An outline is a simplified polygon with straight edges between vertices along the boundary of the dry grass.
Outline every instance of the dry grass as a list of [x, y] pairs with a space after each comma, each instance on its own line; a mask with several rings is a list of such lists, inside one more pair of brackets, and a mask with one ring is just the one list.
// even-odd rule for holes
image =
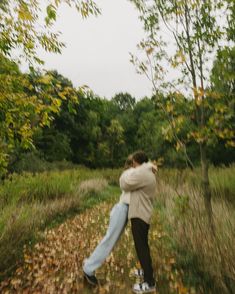
[[33, 242], [34, 239], [38, 237], [39, 230], [44, 228], [47, 224], [73, 210], [73, 211], [78, 210], [80, 203], [80, 199], [77, 197], [71, 196], [69, 197], [50, 201], [45, 204], [41, 203], [36, 203], [24, 205], [20, 207], [11, 207], [8, 211], [4, 211], [1, 221], [4, 226], [1, 232], [0, 239], [0, 270], [1, 274], [0, 277], [5, 275], [15, 266], [15, 262], [20, 259], [22, 252], [22, 248], [26, 243]]
[[[158, 184], [157, 197], [157, 201], [164, 207], [163, 211], [166, 221], [172, 229], [172, 236], [181, 252], [189, 254], [197, 260], [197, 269], [206, 276], [209, 276], [214, 285], [210, 285], [213, 293], [233, 293], [235, 284], [235, 230], [235, 217], [233, 207], [228, 205], [221, 197], [217, 197], [212, 201], [215, 226], [215, 234], [212, 233], [207, 222], [207, 218], [204, 209], [204, 203], [200, 193], [199, 189], [194, 186], [190, 185], [186, 182], [176, 188], [171, 186], [159, 178]], [[187, 264], [188, 260], [183, 261], [185, 267], [194, 268], [194, 264]]]
[[82, 181], [78, 187], [77, 191], [75, 192], [76, 194], [77, 195], [81, 197], [84, 196], [98, 194], [108, 186], [108, 183], [106, 179], [99, 178], [97, 179], [91, 179], [83, 181]]
[[17, 261], [22, 259], [23, 245], [34, 242], [39, 236], [39, 231], [50, 225], [59, 223], [67, 216], [78, 212], [83, 208], [94, 206], [104, 198], [110, 195], [107, 193], [108, 181], [102, 178], [97, 178], [98, 171], [90, 171], [86, 169], [82, 170], [75, 170], [59, 172], [48, 172], [36, 175], [29, 174], [17, 175], [15, 174], [0, 187], [0, 279], [11, 271], [15, 266]]

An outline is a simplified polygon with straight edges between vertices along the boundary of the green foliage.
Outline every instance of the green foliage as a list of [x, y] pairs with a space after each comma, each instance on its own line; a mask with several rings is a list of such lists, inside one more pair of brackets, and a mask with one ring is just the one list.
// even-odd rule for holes
[[[0, 84], [1, 91], [0, 96], [0, 177], [4, 175], [13, 153], [18, 152], [22, 149], [32, 149], [34, 146], [32, 138], [35, 131], [38, 127], [49, 126], [54, 114], [59, 112], [62, 101], [68, 98], [73, 102], [77, 99], [72, 86], [62, 88], [60, 83], [55, 83], [55, 76], [51, 73], [41, 74], [34, 71], [32, 66], [36, 63], [43, 64], [43, 62], [37, 55], [37, 51], [40, 47], [49, 52], [60, 53], [61, 49], [64, 45], [59, 39], [59, 33], [53, 31], [53, 25], [56, 20], [58, 10], [63, 1], [57, 0], [49, 1], [47, 7], [43, 7], [38, 1], [30, 0], [22, 1], [1, 1], [0, 10]], [[97, 15], [99, 10], [93, 1], [67, 0], [66, 4], [77, 9], [84, 18], [91, 14]], [[5, 58], [12, 56], [13, 51], [20, 54], [18, 61], [22, 61], [23, 57], [31, 66], [31, 74], [27, 75], [20, 73], [17, 64]], [[70, 109], [73, 110], [72, 104], [69, 104]]]
[[[11, 56], [13, 50], [17, 48], [21, 53], [21, 58], [23, 57], [30, 62], [43, 63], [43, 62], [37, 55], [36, 49], [40, 47], [49, 52], [60, 53], [62, 48], [64, 45], [59, 39], [59, 33], [54, 31], [53, 26], [56, 20], [59, 7], [65, 1], [57, 0], [53, 0], [49, 1], [47, 6], [43, 5], [37, 1], [32, 0], [16, 1], [1, 1], [0, 10], [0, 53], [6, 56]], [[75, 9], [85, 18], [92, 14], [96, 15], [99, 14], [99, 9], [92, 0], [88, 1], [78, 0], [69, 0], [65, 3]]]
[[111, 159], [112, 166], [114, 166], [114, 154], [118, 152], [118, 151], [124, 143], [123, 136], [124, 130], [120, 124], [118, 120], [113, 120], [115, 119], [111, 120], [110, 125], [107, 129], [107, 134], [109, 141], [108, 139], [109, 149], [110, 150], [109, 152]]
[[212, 88], [218, 93], [229, 95], [231, 95], [235, 93], [235, 47], [229, 48], [230, 47], [226, 47], [217, 51], [217, 55], [212, 69], [211, 78]]
[[112, 100], [116, 106], [117, 106], [120, 111], [128, 111], [133, 110], [134, 107], [136, 102], [134, 97], [133, 97], [128, 93], [118, 93], [120, 94], [116, 94], [112, 99]]
[[[192, 104], [192, 101], [188, 101], [181, 95], [169, 95], [165, 98], [162, 94], [161, 102], [159, 103], [159, 97], [145, 98], [135, 103], [132, 109], [124, 111], [120, 110], [114, 102], [102, 99], [91, 93], [87, 94], [79, 93], [78, 97], [79, 103], [73, 105], [74, 111], [71, 112], [68, 105], [71, 100], [66, 100], [62, 101], [61, 110], [55, 117], [50, 126], [36, 132], [34, 136], [34, 142], [37, 149], [41, 152], [44, 159], [51, 161], [67, 159], [77, 164], [85, 165], [91, 167], [118, 167], [123, 166], [126, 156], [137, 149], [144, 149], [152, 160], [162, 158], [166, 166], [173, 166], [183, 168], [191, 165], [187, 159], [186, 155], [191, 159], [194, 165], [198, 165], [199, 159], [199, 150], [196, 144], [188, 136], [188, 132], [194, 128], [194, 126], [190, 119], [186, 115]], [[180, 115], [175, 116], [175, 134], [170, 128], [163, 112], [160, 103], [164, 103], [170, 112], [169, 101], [175, 100], [174, 110]], [[215, 145], [210, 147], [210, 157], [212, 161], [218, 164], [222, 162], [228, 164], [234, 160], [233, 155], [228, 158], [219, 159], [213, 157], [215, 148], [225, 148], [225, 144], [221, 141], [218, 145], [215, 141]], [[187, 147], [187, 154], [177, 140], [178, 137]], [[67, 83], [63, 77], [59, 77], [63, 87], [67, 87]]]
[[39, 172], [43, 172], [49, 169], [48, 166], [47, 162], [44, 159], [40, 158], [40, 154], [39, 153], [35, 151], [36, 152], [28, 152], [20, 154], [20, 156], [16, 162], [9, 167], [9, 171], [13, 173], [13, 172], [17, 173], [28, 172], [35, 173]]
[[51, 162], [56, 161], [70, 160], [72, 153], [69, 139], [67, 135], [56, 130], [52, 128], [45, 128], [43, 131], [34, 136], [37, 146], [42, 152], [46, 150], [45, 154], [44, 152], [44, 157], [46, 160]]
[[[73, 106], [77, 101], [77, 95], [75, 89], [71, 86], [63, 86], [52, 71], [44, 74], [31, 70], [30, 74], [25, 74], [21, 73], [16, 63], [7, 60], [4, 56], [0, 55], [1, 70], [0, 75], [0, 85], [1, 89], [0, 102], [0, 164], [0, 176], [5, 174], [7, 165], [13, 161], [22, 150], [27, 150], [34, 149], [33, 135], [39, 128], [50, 125], [54, 115], [60, 111], [62, 102], [67, 99]], [[64, 137], [64, 142], [67, 140]]]
[[[7, 171], [43, 171], [52, 167], [47, 162], [67, 161], [92, 167], [122, 167], [127, 155], [138, 149], [144, 149], [151, 159], [163, 160], [165, 166], [173, 166], [181, 168], [198, 165], [200, 158], [199, 149], [195, 141], [197, 129], [193, 101], [187, 99], [181, 94], [173, 92], [167, 94], [159, 93], [150, 99], [146, 97], [136, 103], [134, 98], [127, 94], [120, 93], [109, 101], [96, 96], [91, 92], [83, 93], [74, 89], [70, 81], [55, 71], [50, 71], [43, 73], [32, 69], [29, 75], [21, 73], [16, 63], [10, 61], [2, 57], [1, 76], [2, 89], [6, 91], [2, 95], [0, 115], [1, 133], [0, 139], [1, 145], [0, 159], [2, 171], [2, 175]], [[226, 131], [231, 137], [230, 128], [234, 120], [232, 93], [226, 93], [227, 89], [231, 89], [232, 83], [229, 87], [225, 86], [216, 100], [212, 88], [204, 100], [214, 107], [219, 111], [214, 112], [209, 107], [207, 113], [211, 130], [208, 142], [208, 156], [214, 164], [228, 164], [234, 161], [234, 154], [232, 147], [226, 148]], [[213, 87], [217, 87], [215, 78], [217, 69], [216, 64], [223, 61], [215, 61], [215, 69], [212, 74]], [[228, 124], [225, 129], [221, 113], [225, 115]], [[28, 154], [33, 151], [39, 154], [32, 158]], [[217, 123], [217, 133], [213, 132], [215, 119]], [[219, 157], [215, 155], [217, 151], [223, 155]], [[222, 62], [231, 62], [230, 57]], [[224, 76], [228, 68], [224, 65]], [[218, 131], [221, 130], [221, 135], [218, 139]], [[26, 161], [28, 156], [31, 161]], [[195, 133], [193, 137], [189, 134]], [[26, 81], [26, 86], [22, 83]]]
[[[213, 145], [218, 138], [223, 139], [230, 146], [234, 145], [233, 117], [234, 95], [230, 90], [234, 87], [233, 50], [229, 42], [225, 41], [225, 37], [230, 29], [233, 21], [234, 4], [229, 1], [193, 1], [189, 2], [181, 1], [151, 1], [133, 0], [140, 13], [140, 18], [144, 24], [148, 35], [146, 40], [140, 43], [139, 48], [146, 52], [146, 61], [140, 61], [132, 56], [132, 62], [136, 65], [140, 72], [145, 74], [152, 82], [160, 108], [168, 122], [164, 132], [167, 139], [174, 141], [177, 149], [182, 149], [186, 152], [188, 141], [194, 140], [200, 147], [204, 155], [207, 147]], [[213, 57], [213, 52], [218, 49], [221, 41], [226, 42], [227, 49], [219, 50], [217, 60], [214, 65], [212, 80], [219, 86], [219, 91], [214, 87], [211, 94], [211, 89], [204, 87], [209, 80], [211, 68], [207, 65], [207, 61]], [[174, 53], [166, 53], [166, 47], [169, 43], [164, 39], [163, 26], [172, 34]], [[172, 68], [177, 68], [178, 79], [171, 81], [163, 64], [163, 62]], [[182, 91], [178, 90], [181, 85], [188, 88], [189, 84], [192, 90], [187, 92], [188, 99], [194, 99], [191, 103], [182, 95]], [[228, 17], [224, 23], [219, 22], [216, 15], [223, 13]], [[223, 98], [219, 93], [227, 91], [229, 86], [231, 95]], [[162, 98], [161, 91], [167, 93]], [[180, 129], [184, 129], [183, 136]], [[223, 86], [218, 84], [222, 81]]]
[[[208, 123], [211, 127], [211, 132], [215, 132], [220, 141], [225, 142], [227, 146], [231, 147], [235, 147], [234, 136], [234, 131], [233, 126], [235, 122], [234, 117], [235, 93], [235, 47], [230, 48], [226, 46], [225, 48], [218, 50], [216, 59], [214, 63], [211, 75], [211, 88], [212, 92], [209, 94], [210, 104], [213, 108], [214, 112], [210, 114], [209, 123]], [[216, 139], [214, 136], [214, 142]]]
[[[228, 59], [220, 47], [222, 43], [228, 48], [232, 47], [228, 40], [234, 35], [230, 25], [234, 23], [234, 5], [230, 1], [216, 1], [204, 0], [190, 1], [152, 0], [148, 1], [140, 0], [132, 0], [139, 12], [147, 34], [146, 40], [140, 42], [139, 47], [145, 53], [146, 59], [142, 61], [132, 55], [131, 62], [136, 65], [139, 73], [145, 74], [152, 84], [158, 104], [168, 124], [163, 129], [166, 139], [175, 143], [176, 150], [182, 150], [189, 166], [194, 169], [194, 164], [189, 156], [187, 148], [189, 143], [193, 142], [197, 144], [200, 153], [201, 173], [201, 185], [210, 228], [214, 230], [210, 185], [208, 173], [209, 162], [208, 149], [222, 139], [229, 146], [235, 146], [234, 139], [234, 94], [221, 96], [221, 94], [210, 89], [210, 73], [212, 69], [209, 60], [213, 58], [214, 52], [219, 51], [218, 59], [214, 66], [214, 72], [218, 67], [222, 69], [220, 76], [229, 77], [223, 85], [234, 85], [233, 61], [230, 67]], [[176, 70], [177, 78], [170, 79], [167, 69]], [[221, 62], [226, 57], [226, 66], [221, 66]], [[224, 15], [224, 22], [220, 21], [218, 15]], [[173, 50], [166, 50], [170, 46]], [[234, 55], [230, 54], [231, 60]], [[217, 78], [214, 74], [215, 83]], [[169, 31], [167, 35], [164, 30]]]

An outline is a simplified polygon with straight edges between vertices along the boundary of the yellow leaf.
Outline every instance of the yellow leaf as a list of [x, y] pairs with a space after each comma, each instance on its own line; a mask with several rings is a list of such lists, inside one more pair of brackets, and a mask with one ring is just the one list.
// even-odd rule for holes
[[146, 51], [147, 55], [149, 55], [155, 50], [151, 47], [149, 48], [147, 48]]
[[52, 78], [50, 75], [46, 75], [42, 76], [39, 80], [39, 83], [45, 84], [49, 84], [51, 82]]

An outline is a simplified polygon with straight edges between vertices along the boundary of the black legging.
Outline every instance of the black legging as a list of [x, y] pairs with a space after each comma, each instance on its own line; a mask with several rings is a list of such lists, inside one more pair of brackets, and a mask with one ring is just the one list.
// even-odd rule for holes
[[142, 268], [144, 271], [144, 280], [146, 283], [147, 281], [150, 286], [154, 285], [153, 271], [152, 264], [152, 260], [150, 255], [150, 251], [148, 243], [148, 238], [149, 224], [145, 223], [142, 219], [136, 218], [132, 218], [131, 221], [132, 232], [136, 251], [139, 260]]

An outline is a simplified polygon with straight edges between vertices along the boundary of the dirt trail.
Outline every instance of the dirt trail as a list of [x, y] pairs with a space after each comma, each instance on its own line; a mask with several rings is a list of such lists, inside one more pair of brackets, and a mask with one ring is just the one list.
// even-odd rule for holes
[[[106, 262], [97, 272], [97, 276], [100, 280], [101, 286], [95, 289], [90, 289], [83, 283], [82, 266], [83, 259], [90, 254], [104, 234], [108, 224], [109, 218], [109, 213], [113, 204], [103, 203], [67, 221], [55, 228], [45, 231], [43, 241], [35, 245], [33, 251], [25, 247], [24, 254], [24, 262], [16, 271], [14, 276], [0, 284], [0, 293], [71, 293], [79, 293], [83, 294], [96, 293], [123, 293], [125, 294], [132, 293], [131, 286], [136, 280], [130, 276], [133, 268], [137, 266], [129, 224], [121, 239], [113, 252]], [[182, 273], [174, 269], [175, 261], [174, 257], [164, 250], [163, 241], [165, 236], [158, 221], [157, 213], [155, 213], [153, 219], [153, 223], [151, 227], [150, 240], [151, 249], [153, 260], [153, 264], [157, 278], [157, 293], [194, 293], [194, 290], [189, 290], [183, 286], [182, 279]]]

